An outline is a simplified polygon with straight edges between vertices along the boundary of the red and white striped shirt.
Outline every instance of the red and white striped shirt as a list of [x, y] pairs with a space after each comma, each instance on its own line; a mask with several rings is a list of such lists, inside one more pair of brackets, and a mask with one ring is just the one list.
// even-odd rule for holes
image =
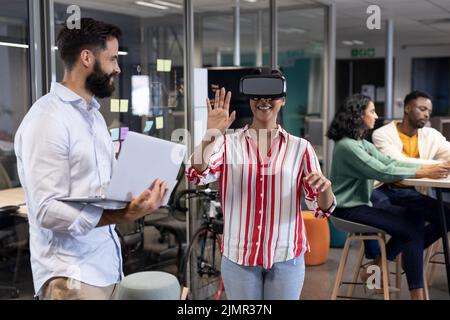
[[206, 170], [200, 175], [191, 165], [187, 167], [186, 174], [189, 180], [201, 185], [208, 184], [220, 179], [221, 202], [224, 215], [224, 229], [221, 252], [232, 261], [243, 266], [262, 266], [267, 269], [277, 262], [287, 261], [297, 257], [309, 249], [301, 208], [302, 188], [305, 195], [305, 201], [308, 207], [318, 217], [328, 217], [336, 205], [336, 198], [328, 212], [322, 211], [318, 205], [317, 191], [302, 181], [310, 172], [322, 172], [314, 150], [309, 141], [290, 135], [280, 125], [265, 160], [260, 158], [256, 141], [251, 136], [247, 127], [230, 134], [219, 137], [216, 142]]

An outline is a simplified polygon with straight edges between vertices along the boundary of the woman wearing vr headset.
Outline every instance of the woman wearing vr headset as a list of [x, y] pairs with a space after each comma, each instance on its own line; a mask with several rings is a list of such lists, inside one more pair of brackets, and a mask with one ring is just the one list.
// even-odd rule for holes
[[[334, 150], [331, 172], [331, 178], [338, 202], [338, 206], [332, 215], [343, 219], [371, 226], [386, 231], [391, 237], [386, 246], [387, 260], [394, 260], [398, 254], [402, 252], [403, 267], [407, 277], [411, 299], [424, 299], [423, 264], [423, 248], [435, 242], [439, 237], [439, 227], [435, 216], [434, 221], [428, 220], [437, 209], [437, 203], [430, 199], [422, 198], [418, 201], [412, 201], [404, 206], [405, 210], [398, 210], [399, 206], [386, 209], [374, 208], [370, 201], [374, 179], [386, 183], [402, 180], [406, 178], [432, 178], [437, 179], [449, 176], [450, 163], [424, 165], [397, 161], [379, 152], [373, 144], [364, 139], [370, 130], [374, 128], [377, 117], [374, 104], [369, 97], [359, 94], [347, 98], [334, 117], [329, 129], [327, 136], [336, 142]], [[372, 263], [381, 267], [381, 260], [378, 255]], [[371, 274], [364, 272], [360, 278], [367, 280]], [[425, 221], [432, 222], [425, 227]]]
[[[295, 300], [300, 298], [305, 273], [304, 254], [309, 248], [301, 210], [302, 195], [308, 207], [318, 218], [328, 216], [334, 209], [336, 202], [329, 180], [322, 175], [318, 160], [314, 150], [308, 141], [294, 136], [285, 131], [277, 122], [278, 113], [285, 104], [285, 79], [278, 70], [269, 75], [252, 76], [241, 80], [241, 89], [245, 95], [247, 89], [250, 93], [250, 105], [253, 115], [252, 124], [234, 132], [227, 131], [237, 116], [235, 112], [229, 113], [231, 93], [226, 93], [225, 89], [217, 90], [213, 106], [207, 98], [208, 112], [207, 135], [195, 150], [186, 173], [187, 177], [199, 186], [220, 180], [221, 201], [224, 214], [224, 230], [221, 250], [223, 254], [221, 272], [228, 299], [257, 300], [282, 299]], [[275, 88], [279, 91], [266, 95], [261, 91], [268, 92]]]

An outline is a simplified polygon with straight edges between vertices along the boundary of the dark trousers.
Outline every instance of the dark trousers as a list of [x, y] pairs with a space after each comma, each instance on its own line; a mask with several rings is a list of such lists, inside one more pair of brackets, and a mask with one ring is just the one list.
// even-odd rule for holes
[[[386, 246], [388, 260], [393, 260], [402, 251], [403, 266], [408, 280], [409, 290], [423, 288], [423, 250], [440, 238], [440, 227], [438, 219], [437, 200], [423, 195], [411, 188], [385, 188], [374, 190], [372, 197], [373, 207], [362, 206], [346, 209], [336, 209], [333, 214], [344, 219], [376, 227], [384, 231], [391, 236]], [[365, 241], [366, 257], [372, 258], [380, 255], [377, 241]], [[447, 224], [450, 225], [450, 211], [446, 206]]]

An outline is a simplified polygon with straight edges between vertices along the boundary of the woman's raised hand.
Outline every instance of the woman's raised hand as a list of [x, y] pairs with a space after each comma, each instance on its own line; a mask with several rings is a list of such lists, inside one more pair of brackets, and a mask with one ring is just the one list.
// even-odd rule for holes
[[230, 116], [229, 111], [231, 96], [231, 92], [226, 93], [225, 88], [216, 91], [214, 103], [214, 108], [212, 107], [211, 102], [207, 97], [208, 114], [207, 127], [208, 130], [219, 130], [223, 134], [231, 125], [234, 121], [236, 117], [236, 113], [237, 112], [233, 111]]

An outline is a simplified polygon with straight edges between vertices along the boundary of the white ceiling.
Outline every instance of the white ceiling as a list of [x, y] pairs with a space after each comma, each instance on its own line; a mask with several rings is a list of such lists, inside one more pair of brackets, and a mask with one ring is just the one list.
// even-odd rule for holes
[[[145, 7], [136, 4], [136, 0], [95, 0], [91, 1], [87, 0], [55, 0], [59, 3], [70, 4], [76, 4], [94, 9], [98, 9], [141, 17], [152, 17], [163, 16], [167, 14], [182, 13], [182, 9], [170, 8], [166, 10], [163, 10]], [[236, 1], [234, 0], [193, 0], [194, 8], [195, 12], [219, 12], [232, 11]], [[243, 10], [259, 9], [260, 8], [267, 9], [269, 6], [269, 0], [256, 0], [256, 2], [249, 2], [244, 0], [240, 0], [240, 5]], [[279, 7], [294, 5], [317, 4], [320, 0], [279, 0], [278, 3]], [[182, 4], [183, 0], [166, 0], [173, 3]], [[152, 0], [141, 0], [147, 2], [152, 2]]]
[[[374, 4], [379, 5], [382, 11], [382, 20], [393, 17], [395, 25], [395, 42], [404, 44], [450, 43], [450, 0], [278, 0], [278, 5], [281, 9], [286, 6], [301, 5], [314, 5], [326, 4], [332, 1], [336, 2], [337, 22], [337, 49], [346, 47], [341, 42], [345, 40], [359, 40], [364, 42], [364, 46], [383, 46], [385, 41], [385, 30], [368, 30], [366, 26], [368, 15], [366, 11], [369, 5]], [[289, 12], [284, 11], [279, 22], [281, 28], [285, 30], [291, 27], [304, 30], [304, 33], [292, 32], [280, 32], [280, 45], [290, 47], [307, 48], [323, 40], [324, 24], [324, 17], [316, 14], [322, 10], [305, 9], [302, 16], [302, 9]], [[194, 8], [195, 12], [203, 13], [205, 17], [211, 16], [216, 17], [216, 13], [223, 13], [222, 19], [216, 18], [209, 19], [207, 25], [209, 31], [204, 34], [211, 37], [203, 40], [211, 47], [232, 47], [232, 11], [236, 0], [194, 0]], [[56, 0], [60, 2], [70, 4], [76, 3], [86, 7], [147, 18], [164, 16], [170, 14], [182, 14], [182, 9], [159, 10], [136, 5], [134, 0]], [[254, 19], [243, 20], [241, 25], [242, 48], [254, 45]], [[268, 12], [269, 0], [259, 0], [255, 3], [251, 3], [241, 0], [242, 18], [249, 10], [261, 8]], [[182, 5], [183, 0], [168, 0]], [[268, 31], [268, 21], [264, 21], [264, 28]], [[226, 31], [231, 35], [222, 36]]]
[[[55, 0], [56, 3], [66, 4], [68, 6], [73, 4], [78, 5], [82, 8], [87, 8], [94, 9], [139, 17], [161, 17], [167, 14], [182, 14], [182, 9], [170, 8], [167, 10], [160, 10], [142, 6], [135, 4], [136, 0]], [[0, 18], [4, 20], [6, 18], [15, 18], [27, 20], [27, 0], [0, 0]], [[193, 0], [196, 13], [197, 12], [213, 11], [216, 12], [228, 11], [232, 10], [235, 0]], [[268, 8], [268, 0], [259, 0], [255, 3], [251, 3], [241, 0], [241, 6], [244, 10], [254, 8]], [[315, 0], [282, 0], [282, 2], [291, 3], [308, 3], [315, 2]], [[166, 0], [173, 3], [182, 4], [184, 0]], [[141, 0], [151, 2], [156, 0]]]
[[[365, 11], [370, 4], [375, 4], [380, 6], [383, 20], [390, 18], [394, 19], [395, 41], [401, 44], [450, 43], [450, 0], [336, 0], [337, 22], [337, 43], [339, 47], [343, 40], [361, 40], [365, 42], [365, 46], [380, 46], [384, 45], [385, 39], [385, 30], [381, 30], [371, 31], [366, 28], [366, 22], [368, 15]], [[447, 19], [447, 21], [436, 23], [435, 19]]]

